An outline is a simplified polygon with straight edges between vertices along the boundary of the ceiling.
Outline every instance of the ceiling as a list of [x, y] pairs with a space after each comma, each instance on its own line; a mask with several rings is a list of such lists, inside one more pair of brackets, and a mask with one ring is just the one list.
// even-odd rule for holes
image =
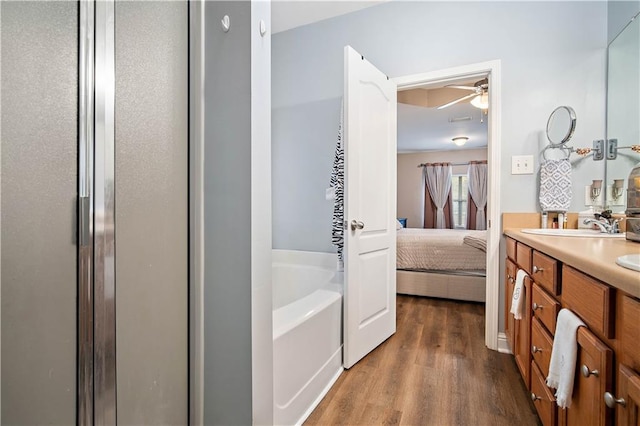
[[[398, 103], [398, 133], [397, 146], [398, 152], [436, 151], [487, 148], [488, 118], [481, 110], [465, 102], [440, 110], [405, 104]], [[465, 136], [470, 138], [463, 147], [457, 147], [451, 139], [458, 136]], [[450, 119], [461, 118], [470, 116], [472, 120], [464, 121], [450, 122]]]
[[[486, 148], [488, 137], [488, 117], [485, 112], [471, 105], [469, 99], [440, 110], [437, 107], [471, 93], [467, 91], [443, 86], [455, 84], [456, 85], [473, 86], [476, 80], [468, 80], [460, 79], [430, 86], [398, 92], [398, 135], [397, 144], [398, 152], [437, 151], [471, 149]], [[451, 142], [453, 137], [465, 136], [470, 138], [464, 146], [460, 147]]]
[[[398, 103], [398, 152], [433, 151], [487, 148], [487, 116], [466, 101], [451, 106], [442, 110], [438, 110], [430, 104], [429, 107]], [[272, 33], [276, 33], [349, 13], [385, 2], [390, 0], [367, 0], [363, 1], [331, 0], [273, 0], [271, 4]], [[455, 136], [469, 136], [469, 141], [462, 147], [455, 146], [451, 140]], [[468, 93], [453, 90], [450, 100]], [[473, 85], [473, 81], [450, 81], [446, 84], [468, 84]], [[472, 120], [453, 122], [449, 119], [471, 117]], [[436, 104], [443, 105], [442, 97], [438, 93]], [[442, 85], [429, 87], [429, 89], [440, 89]]]

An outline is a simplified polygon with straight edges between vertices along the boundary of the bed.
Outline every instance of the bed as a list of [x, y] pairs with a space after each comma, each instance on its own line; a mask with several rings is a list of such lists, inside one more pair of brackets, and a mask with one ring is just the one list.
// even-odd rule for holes
[[486, 291], [486, 231], [447, 229], [402, 228], [397, 230], [397, 293], [470, 301], [484, 302]]

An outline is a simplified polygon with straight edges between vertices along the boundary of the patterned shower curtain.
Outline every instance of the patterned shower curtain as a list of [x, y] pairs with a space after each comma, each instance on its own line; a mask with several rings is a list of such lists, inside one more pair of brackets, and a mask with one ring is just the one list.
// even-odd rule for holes
[[343, 135], [343, 122], [344, 112], [342, 105], [341, 109], [337, 137], [337, 141], [332, 172], [330, 180], [330, 186], [333, 190], [334, 200], [334, 204], [332, 226], [332, 244], [336, 246], [338, 255], [339, 264], [343, 265], [344, 229], [344, 158]]

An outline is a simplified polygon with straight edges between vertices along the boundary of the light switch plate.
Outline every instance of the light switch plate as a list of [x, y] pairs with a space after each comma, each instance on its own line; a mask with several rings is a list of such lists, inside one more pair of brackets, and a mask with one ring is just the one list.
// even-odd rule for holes
[[520, 156], [512, 156], [512, 175], [521, 174], [533, 174], [534, 166], [534, 160], [533, 155], [524, 155]]

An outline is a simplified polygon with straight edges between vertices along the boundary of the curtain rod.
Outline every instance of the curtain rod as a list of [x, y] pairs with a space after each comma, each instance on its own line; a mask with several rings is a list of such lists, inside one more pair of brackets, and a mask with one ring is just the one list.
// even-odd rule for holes
[[[472, 163], [484, 164], [488, 162], [485, 160], [480, 160], [478, 161], [473, 161], [458, 163], [448, 163], [449, 165], [454, 166], [460, 166], [469, 165]], [[424, 167], [428, 165], [432, 165], [434, 164], [439, 165], [446, 164], [442, 162], [440, 163], [422, 163], [417, 166], [418, 167]]]

